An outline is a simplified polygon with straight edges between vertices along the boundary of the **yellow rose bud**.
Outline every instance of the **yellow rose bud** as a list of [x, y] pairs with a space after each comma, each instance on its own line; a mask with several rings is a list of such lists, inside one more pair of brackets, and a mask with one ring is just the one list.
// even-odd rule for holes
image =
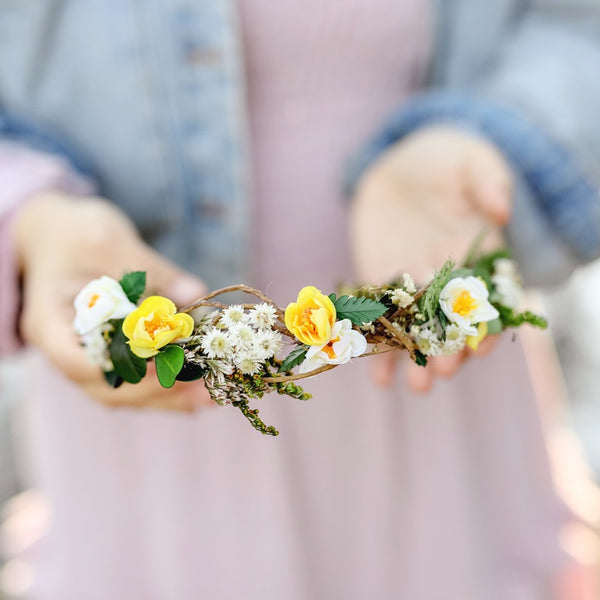
[[134, 354], [142, 358], [148, 358], [158, 354], [160, 349], [178, 338], [190, 336], [194, 328], [194, 321], [190, 315], [183, 313], [177, 313], [175, 304], [167, 298], [159, 296], [151, 296], [144, 300], [141, 305], [125, 318], [122, 329], [129, 342], [131, 350]]
[[297, 302], [289, 304], [285, 312], [285, 323], [287, 328], [302, 343], [313, 346], [321, 346], [329, 341], [332, 328], [336, 319], [336, 310], [330, 298], [313, 286], [306, 286], [298, 294]]
[[475, 351], [483, 339], [487, 336], [488, 332], [488, 322], [483, 322], [478, 324], [477, 329], [477, 335], [468, 336], [466, 339], [466, 344]]

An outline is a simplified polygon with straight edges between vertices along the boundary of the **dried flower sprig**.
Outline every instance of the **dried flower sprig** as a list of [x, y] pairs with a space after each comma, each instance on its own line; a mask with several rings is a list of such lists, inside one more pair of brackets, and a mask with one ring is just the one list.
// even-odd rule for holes
[[[75, 326], [90, 360], [101, 367], [108, 382], [116, 388], [124, 382], [138, 383], [146, 374], [148, 360], [154, 360], [159, 381], [166, 388], [178, 381], [203, 380], [213, 400], [220, 405], [228, 404], [237, 408], [257, 430], [267, 435], [279, 435], [277, 429], [264, 423], [250, 403], [273, 391], [302, 401], [311, 398], [295, 381], [323, 373], [355, 358], [402, 349], [419, 365], [426, 366], [428, 357], [454, 354], [469, 346], [474, 349], [488, 335], [527, 323], [544, 329], [547, 324], [544, 318], [529, 312], [518, 312], [522, 289], [516, 266], [505, 249], [476, 257], [473, 251], [459, 269], [448, 260], [427, 285], [418, 288], [410, 275], [405, 274], [387, 285], [359, 287], [344, 295], [324, 294], [313, 286], [304, 287], [284, 311], [261, 291], [242, 284], [215, 290], [178, 311], [171, 300], [158, 296], [150, 296], [137, 305], [145, 289], [145, 272], [128, 273], [118, 282], [105, 276], [91, 282], [75, 298], [76, 317]], [[255, 298], [255, 302], [231, 305], [216, 300], [229, 292], [242, 292]]]

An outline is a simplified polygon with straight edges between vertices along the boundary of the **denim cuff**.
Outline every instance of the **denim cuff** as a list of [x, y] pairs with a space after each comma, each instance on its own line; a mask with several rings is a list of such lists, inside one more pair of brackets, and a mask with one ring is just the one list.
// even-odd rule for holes
[[49, 129], [15, 115], [7, 113], [0, 109], [0, 139], [21, 144], [37, 151], [59, 155], [66, 159], [79, 174], [91, 179], [97, 180], [96, 174], [91, 162], [80, 149], [70, 142]]
[[568, 148], [522, 116], [506, 107], [476, 96], [446, 92], [431, 92], [416, 97], [392, 116], [385, 127], [348, 166], [346, 190], [351, 191], [364, 171], [384, 150], [415, 130], [434, 124], [446, 123], [475, 130], [495, 144], [527, 187], [533, 201], [559, 237], [563, 239], [581, 261], [589, 261], [600, 256], [600, 187]]

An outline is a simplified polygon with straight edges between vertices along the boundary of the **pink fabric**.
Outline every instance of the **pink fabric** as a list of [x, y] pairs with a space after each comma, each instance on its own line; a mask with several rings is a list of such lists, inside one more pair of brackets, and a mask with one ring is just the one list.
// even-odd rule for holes
[[20, 347], [16, 325], [19, 302], [19, 276], [13, 236], [14, 221], [20, 207], [32, 196], [43, 191], [60, 190], [76, 194], [90, 194], [93, 188], [89, 182], [76, 174], [61, 157], [50, 155], [35, 151], [14, 143], [0, 142], [0, 330], [3, 334], [0, 338], [0, 355], [14, 351]]
[[[274, 395], [258, 403], [265, 420], [281, 427], [279, 439], [261, 437], [230, 407], [205, 410], [193, 416], [106, 409], [82, 397], [76, 388], [37, 357], [35, 366], [37, 391], [29, 399], [30, 430], [39, 469], [36, 480], [52, 504], [53, 526], [37, 556], [36, 600], [182, 600], [211, 599], [362, 600], [368, 598], [422, 600], [540, 600], [548, 598], [547, 577], [562, 559], [556, 540], [562, 516], [552, 488], [543, 439], [520, 346], [506, 337], [492, 357], [469, 364], [454, 380], [439, 383], [426, 398], [410, 395], [400, 378], [393, 390], [379, 391], [370, 384], [368, 360], [360, 360], [307, 383], [315, 398], [305, 403]], [[256, 187], [256, 280], [283, 304], [294, 298], [299, 287], [311, 283], [328, 290], [350, 275], [344, 209], [338, 186], [343, 159], [418, 82], [428, 50], [429, 30], [422, 0], [326, 0], [310, 6], [293, 0], [241, 0], [249, 89], [250, 128]]]

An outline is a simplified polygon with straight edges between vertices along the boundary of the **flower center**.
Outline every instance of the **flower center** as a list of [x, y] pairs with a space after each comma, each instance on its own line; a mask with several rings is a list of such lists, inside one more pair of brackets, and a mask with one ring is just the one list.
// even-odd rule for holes
[[162, 318], [159, 314], [154, 313], [151, 319], [146, 320], [144, 324], [146, 331], [153, 340], [157, 332], [164, 331], [169, 329]]
[[317, 334], [317, 328], [311, 317], [314, 309], [312, 308], [305, 308], [302, 313], [300, 317], [300, 321], [302, 325], [308, 329], [311, 334]]
[[329, 359], [335, 359], [338, 357], [337, 356], [333, 348], [333, 344], [339, 341], [340, 337], [337, 337], [329, 342], [324, 346], [322, 350], [326, 353]]
[[90, 298], [88, 304], [88, 308], [90, 309], [94, 307], [98, 300], [99, 300], [100, 296], [99, 294], [93, 294]]
[[454, 312], [458, 314], [463, 317], [467, 316], [470, 313], [476, 308], [478, 304], [476, 300], [470, 295], [468, 291], [463, 290], [458, 296], [455, 300], [452, 308]]

